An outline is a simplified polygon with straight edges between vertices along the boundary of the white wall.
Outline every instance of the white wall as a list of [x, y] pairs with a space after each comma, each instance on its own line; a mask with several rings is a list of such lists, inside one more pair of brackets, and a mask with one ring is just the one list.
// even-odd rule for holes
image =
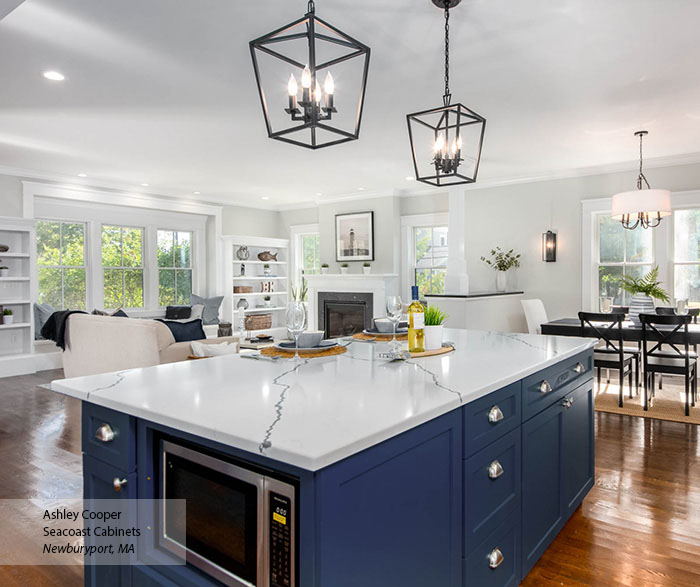
[[273, 210], [268, 210], [251, 208], [239, 206], [223, 206], [222, 217], [222, 233], [225, 235], [240, 235], [266, 237], [276, 238], [280, 236], [280, 212]]
[[21, 178], [7, 175], [0, 175], [0, 216], [22, 217], [22, 203], [23, 199]]

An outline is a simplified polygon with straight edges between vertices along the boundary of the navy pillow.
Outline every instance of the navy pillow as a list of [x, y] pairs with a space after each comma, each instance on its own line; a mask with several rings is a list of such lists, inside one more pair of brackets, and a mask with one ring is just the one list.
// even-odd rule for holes
[[185, 342], [205, 339], [206, 335], [203, 330], [202, 325], [202, 319], [197, 319], [186, 322], [179, 322], [160, 319], [157, 320], [165, 324], [171, 331], [176, 342]]
[[119, 309], [112, 314], [111, 313], [111, 317], [121, 317], [128, 318], [128, 315], [121, 309]]
[[168, 320], [180, 320], [190, 318], [192, 310], [191, 306], [185, 306], [182, 305], [178, 306], [166, 306], [165, 319]]

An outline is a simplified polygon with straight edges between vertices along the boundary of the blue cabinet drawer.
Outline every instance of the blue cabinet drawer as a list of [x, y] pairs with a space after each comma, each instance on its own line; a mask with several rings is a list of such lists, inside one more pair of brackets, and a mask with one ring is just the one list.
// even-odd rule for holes
[[84, 453], [119, 469], [129, 472], [135, 471], [135, 424], [134, 419], [126, 414], [118, 412], [96, 405], [82, 402], [82, 449]]
[[517, 382], [468, 404], [464, 408], [464, 439], [465, 445], [464, 456], [470, 456], [483, 448], [498, 438], [520, 425], [521, 421], [521, 382]]
[[548, 407], [593, 376], [593, 355], [592, 350], [559, 362], [524, 379], [522, 383], [523, 420], [527, 420]]
[[521, 429], [517, 428], [468, 459], [464, 461], [464, 475], [465, 555], [469, 554], [477, 546], [519, 506], [521, 497]]
[[520, 563], [520, 527], [519, 522], [520, 512], [519, 507], [477, 547], [470, 556], [464, 559], [463, 580], [464, 587], [510, 587], [519, 585]]

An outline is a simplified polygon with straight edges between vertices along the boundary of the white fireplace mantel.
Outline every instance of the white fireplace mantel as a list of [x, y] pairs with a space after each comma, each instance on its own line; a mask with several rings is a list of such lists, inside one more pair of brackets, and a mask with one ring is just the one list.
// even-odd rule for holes
[[391, 295], [397, 295], [399, 288], [399, 274], [327, 274], [323, 275], [305, 275], [308, 288], [308, 327], [313, 330], [317, 329], [318, 305], [318, 292], [326, 292], [373, 293], [374, 316], [385, 316], [386, 296]]

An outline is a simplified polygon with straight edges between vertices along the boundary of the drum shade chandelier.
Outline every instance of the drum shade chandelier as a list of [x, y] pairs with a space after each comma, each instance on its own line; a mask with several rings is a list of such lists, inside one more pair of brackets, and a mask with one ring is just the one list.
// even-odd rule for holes
[[649, 132], [642, 130], [634, 133], [639, 139], [639, 153], [640, 159], [637, 183], [637, 190], [618, 193], [612, 197], [612, 219], [621, 221], [624, 228], [632, 230], [640, 226], [645, 229], [659, 226], [662, 218], [671, 215], [670, 191], [663, 189], [652, 189], [643, 172], [643, 139]]
[[486, 119], [460, 103], [452, 104], [450, 88], [449, 51], [450, 9], [460, 4], [461, 0], [431, 0], [433, 4], [444, 10], [445, 25], [444, 30], [444, 84], [443, 106], [407, 115], [408, 129], [416, 180], [435, 186], [445, 186], [472, 183], [476, 181], [483, 142]]
[[[269, 138], [312, 149], [317, 149], [358, 139], [363, 109], [370, 56], [370, 48], [316, 16], [314, 0], [308, 2], [306, 14], [301, 18], [250, 42], [250, 48], [256, 81]], [[349, 82], [351, 77], [359, 77], [359, 87], [353, 92], [347, 82], [343, 92], [336, 92], [336, 81], [330, 69], [353, 60], [355, 72], [344, 73], [344, 81]], [[268, 64], [272, 70], [280, 61], [292, 68], [288, 78], [281, 80], [277, 75], [266, 89], [263, 83], [263, 71]], [[285, 98], [279, 90], [286, 81], [286, 104], [276, 98]], [[344, 109], [346, 118], [336, 121], [342, 114]], [[359, 96], [356, 103], [352, 96]]]

